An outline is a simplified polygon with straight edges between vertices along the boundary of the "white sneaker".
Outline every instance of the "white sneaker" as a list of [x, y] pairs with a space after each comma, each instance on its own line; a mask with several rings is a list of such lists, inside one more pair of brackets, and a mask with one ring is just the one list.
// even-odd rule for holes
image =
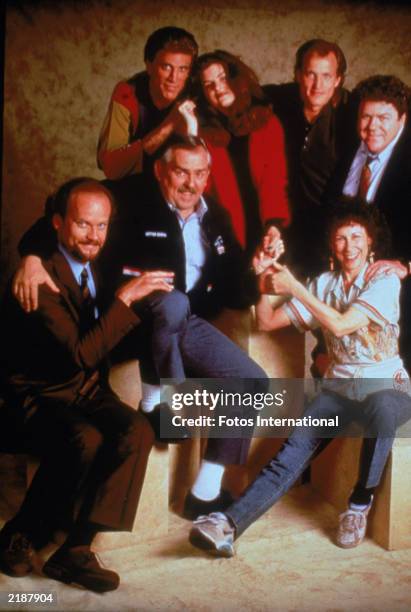
[[336, 538], [336, 544], [343, 548], [353, 548], [359, 545], [365, 537], [367, 525], [367, 517], [371, 507], [371, 504], [364, 509], [360, 510], [349, 508], [339, 516], [339, 526]]
[[230, 523], [226, 515], [220, 512], [215, 512], [208, 515], [199, 516], [193, 523], [189, 536], [189, 540], [192, 545], [201, 549], [209, 551], [212, 554], [223, 557], [233, 557], [235, 553], [233, 544], [234, 540], [235, 529]]

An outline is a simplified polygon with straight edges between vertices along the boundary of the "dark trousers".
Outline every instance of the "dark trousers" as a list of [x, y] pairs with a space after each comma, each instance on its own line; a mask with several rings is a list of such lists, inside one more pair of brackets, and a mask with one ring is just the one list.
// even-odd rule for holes
[[109, 390], [99, 390], [93, 399], [72, 406], [62, 405], [55, 401], [43, 401], [38, 404], [35, 411], [21, 426], [22, 444], [26, 450], [40, 457], [40, 464], [15, 520], [25, 525], [29, 532], [48, 529], [51, 534], [55, 529], [71, 530], [76, 514], [79, 521], [94, 523], [106, 530], [132, 530], [145, 473], [148, 457], [153, 441], [153, 433], [145, 418], [122, 401]]
[[[189, 300], [186, 294], [174, 289], [171, 293], [155, 292], [144, 301], [144, 305], [138, 309], [139, 315], [146, 321], [135, 333], [126, 338], [128, 356], [134, 353], [140, 360], [141, 375], [144, 383], [159, 384], [161, 378], [171, 379], [181, 384], [187, 377], [241, 380], [242, 392], [266, 392], [268, 385], [266, 374], [245, 352], [226, 336], [205, 320], [191, 313]], [[209, 439], [205, 456], [208, 460], [225, 465], [246, 463], [250, 441], [249, 437], [240, 438], [222, 439], [217, 438]]]

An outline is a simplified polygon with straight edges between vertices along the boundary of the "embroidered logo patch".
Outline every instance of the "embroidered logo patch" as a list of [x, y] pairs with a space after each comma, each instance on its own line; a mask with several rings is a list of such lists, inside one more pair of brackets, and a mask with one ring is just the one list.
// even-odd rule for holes
[[221, 255], [225, 253], [225, 248], [223, 239], [221, 235], [219, 235], [216, 239], [214, 243], [214, 245], [218, 254]]
[[137, 277], [141, 276], [142, 272], [141, 270], [136, 268], [128, 267], [124, 266], [122, 271], [123, 275], [129, 276], [133, 276]]
[[167, 234], [166, 232], [158, 231], [153, 231], [149, 230], [145, 232], [145, 236], [147, 237], [162, 238], [167, 238]]

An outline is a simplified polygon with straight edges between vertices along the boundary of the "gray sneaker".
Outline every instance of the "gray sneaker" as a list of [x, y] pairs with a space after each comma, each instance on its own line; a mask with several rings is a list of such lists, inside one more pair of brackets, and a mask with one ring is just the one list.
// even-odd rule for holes
[[368, 507], [363, 510], [357, 510], [349, 508], [339, 516], [339, 526], [336, 539], [336, 544], [343, 548], [353, 548], [359, 545], [363, 540], [365, 536], [367, 525], [367, 517], [371, 507], [371, 503]]
[[201, 549], [209, 551], [212, 554], [223, 557], [233, 557], [235, 553], [233, 545], [235, 530], [231, 525], [226, 515], [220, 512], [215, 512], [208, 515], [199, 516], [193, 523], [189, 536], [189, 540], [192, 545]]

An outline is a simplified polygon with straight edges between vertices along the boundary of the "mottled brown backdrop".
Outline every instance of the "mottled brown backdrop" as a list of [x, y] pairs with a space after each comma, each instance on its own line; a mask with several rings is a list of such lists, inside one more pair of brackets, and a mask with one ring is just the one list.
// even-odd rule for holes
[[165, 25], [178, 25], [193, 31], [203, 52], [221, 47], [239, 54], [256, 69], [263, 82], [287, 81], [292, 76], [294, 50], [306, 39], [320, 37], [337, 41], [345, 51], [349, 66], [347, 83], [350, 88], [360, 79], [376, 72], [393, 73], [410, 83], [411, 49], [411, 9], [403, 4], [385, 6], [380, 2], [353, 2], [330, 0], [234, 0], [176, 1], [172, 0], [48, 1], [20, 1], [9, 4], [6, 17], [6, 40], [2, 230], [2, 281], [16, 263], [16, 244], [23, 231], [41, 214], [46, 195], [64, 180], [76, 175], [102, 176], [95, 163], [96, 141], [112, 88], [116, 82], [143, 68], [142, 58], [144, 42], [151, 31]]

